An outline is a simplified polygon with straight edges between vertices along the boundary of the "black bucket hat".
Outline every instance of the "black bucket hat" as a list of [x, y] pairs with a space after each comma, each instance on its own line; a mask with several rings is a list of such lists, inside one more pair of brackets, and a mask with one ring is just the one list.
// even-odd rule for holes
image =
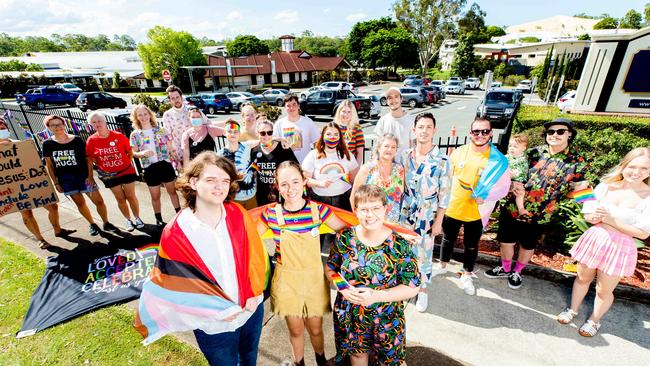
[[553, 120], [545, 122], [544, 123], [543, 125], [545, 129], [547, 129], [551, 126], [556, 125], [562, 125], [567, 127], [572, 134], [571, 139], [570, 137], [569, 143], [571, 143], [575, 138], [577, 134], [577, 131], [574, 126], [572, 121], [568, 119], [564, 118], [557, 118]]

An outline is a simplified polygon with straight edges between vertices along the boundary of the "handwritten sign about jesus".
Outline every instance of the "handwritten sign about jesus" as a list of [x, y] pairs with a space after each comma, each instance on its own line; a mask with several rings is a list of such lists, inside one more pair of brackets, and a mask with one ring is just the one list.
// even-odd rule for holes
[[29, 140], [0, 144], [0, 216], [21, 210], [32, 209], [57, 202], [58, 198], [45, 168], [40, 159], [33, 141]]

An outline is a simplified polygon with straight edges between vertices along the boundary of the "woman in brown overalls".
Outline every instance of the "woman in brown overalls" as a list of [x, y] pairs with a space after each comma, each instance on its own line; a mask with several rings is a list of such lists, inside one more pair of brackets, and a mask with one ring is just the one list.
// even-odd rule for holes
[[295, 365], [304, 365], [304, 332], [306, 327], [315, 353], [318, 366], [327, 364], [324, 354], [324, 340], [322, 327], [323, 315], [331, 310], [329, 282], [325, 276], [320, 245], [320, 226], [324, 223], [335, 231], [345, 228], [347, 224], [334, 215], [329, 207], [305, 198], [306, 180], [298, 164], [291, 161], [285, 161], [279, 165], [276, 171], [276, 182], [280, 196], [280, 203], [267, 207], [262, 214], [262, 221], [258, 226], [258, 230], [261, 234], [270, 228], [276, 245], [275, 255], [276, 265], [271, 287], [271, 302], [272, 310], [275, 314], [285, 317], [289, 331], [292, 350]]

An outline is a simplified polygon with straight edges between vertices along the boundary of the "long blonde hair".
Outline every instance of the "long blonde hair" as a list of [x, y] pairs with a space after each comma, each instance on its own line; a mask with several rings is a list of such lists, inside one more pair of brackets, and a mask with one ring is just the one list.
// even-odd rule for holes
[[[623, 180], [623, 176], [622, 173], [629, 163], [636, 158], [644, 156], [650, 158], [650, 148], [646, 147], [639, 147], [634, 149], [627, 153], [621, 161], [615, 166], [600, 180], [604, 183], [611, 183]], [[644, 180], [645, 185], [650, 185], [650, 176]]]
[[137, 119], [137, 111], [141, 108], [145, 108], [150, 116], [150, 125], [154, 128], [158, 127], [157, 121], [155, 113], [144, 104], [137, 104], [133, 109], [130, 114], [130, 119], [132, 123], [132, 127], [136, 130], [141, 130], [142, 126], [141, 122]]
[[334, 122], [339, 126], [344, 126], [341, 122], [341, 112], [344, 107], [349, 107], [351, 114], [350, 121], [346, 127], [345, 138], [346, 142], [351, 141], [354, 131], [359, 125], [358, 113], [355, 106], [352, 102], [348, 100], [344, 100], [338, 105], [335, 115]]

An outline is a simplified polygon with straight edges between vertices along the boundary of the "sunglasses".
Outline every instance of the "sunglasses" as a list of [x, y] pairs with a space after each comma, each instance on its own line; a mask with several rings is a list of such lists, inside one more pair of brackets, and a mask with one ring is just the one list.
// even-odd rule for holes
[[545, 132], [547, 136], [551, 136], [557, 133], [557, 135], [561, 136], [565, 134], [565, 133], [570, 130], [566, 129], [549, 129], [545, 131]]
[[490, 129], [485, 129], [481, 130], [471, 130], [470, 133], [475, 136], [479, 136], [479, 134], [483, 136], [487, 136], [493, 131]]
[[258, 132], [260, 136], [272, 136], [273, 132], [274, 131], [260, 131]]

